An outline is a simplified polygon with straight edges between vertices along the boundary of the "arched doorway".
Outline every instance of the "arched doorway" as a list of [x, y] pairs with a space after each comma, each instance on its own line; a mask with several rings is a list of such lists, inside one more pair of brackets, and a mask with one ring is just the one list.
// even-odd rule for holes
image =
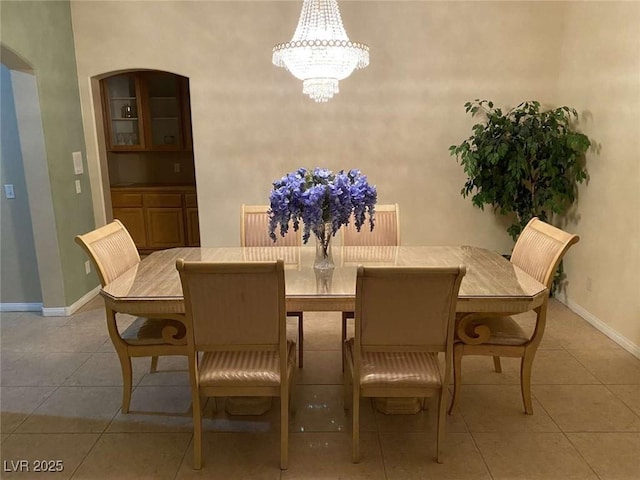
[[108, 180], [104, 182], [106, 218], [119, 218], [131, 233], [141, 254], [160, 249], [185, 246], [196, 246], [200, 244], [191, 126], [189, 83], [188, 78], [168, 72], [152, 70], [128, 70], [102, 75], [100, 79], [100, 103], [102, 114], [95, 119], [102, 123], [97, 130], [102, 133], [104, 146], [100, 160], [101, 170]]

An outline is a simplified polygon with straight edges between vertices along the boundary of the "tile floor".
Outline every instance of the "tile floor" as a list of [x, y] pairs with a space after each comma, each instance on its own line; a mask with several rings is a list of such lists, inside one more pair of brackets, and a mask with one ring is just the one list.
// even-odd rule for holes
[[[305, 367], [300, 372], [295, 397], [297, 410], [290, 420], [290, 465], [287, 471], [278, 470], [278, 409], [258, 417], [226, 415], [222, 400], [214, 411], [213, 402], [207, 404], [204, 441], [205, 466], [200, 472], [192, 469], [192, 430], [186, 362], [181, 358], [161, 358], [159, 373], [148, 374], [149, 359], [134, 359], [134, 389], [130, 415], [120, 413], [121, 392], [120, 367], [106, 332], [101, 301], [98, 297], [71, 318], [45, 318], [29, 313], [5, 313], [0, 321], [1, 349], [1, 478], [146, 479], [180, 479], [198, 477], [217, 479], [401, 479], [424, 478], [453, 479], [640, 479], [640, 362], [555, 300], [550, 303], [549, 324], [535, 362], [533, 376], [534, 416], [523, 415], [518, 383], [518, 360], [503, 359], [503, 374], [493, 373], [491, 358], [469, 357], [464, 358], [464, 385], [459, 409], [448, 420], [443, 465], [434, 462], [434, 421], [429, 411], [414, 415], [385, 415], [376, 411], [368, 400], [362, 402], [362, 462], [355, 466], [350, 459], [350, 416], [343, 410], [339, 345], [340, 314], [305, 314]], [[58, 474], [8, 473], [18, 460], [61, 460], [65, 469]]]

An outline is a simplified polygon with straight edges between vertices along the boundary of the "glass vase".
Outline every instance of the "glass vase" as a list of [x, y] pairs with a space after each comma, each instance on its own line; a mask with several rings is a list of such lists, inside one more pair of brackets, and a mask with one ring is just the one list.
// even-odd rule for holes
[[324, 271], [333, 270], [335, 267], [333, 260], [331, 249], [332, 227], [331, 222], [325, 222], [316, 234], [316, 253], [314, 263], [314, 269], [318, 271]]

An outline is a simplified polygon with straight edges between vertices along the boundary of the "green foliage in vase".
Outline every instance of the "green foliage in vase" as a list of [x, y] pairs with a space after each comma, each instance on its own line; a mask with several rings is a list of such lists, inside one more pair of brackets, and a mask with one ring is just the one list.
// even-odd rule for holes
[[577, 198], [577, 184], [588, 178], [585, 163], [585, 154], [590, 145], [589, 137], [573, 129], [572, 122], [577, 119], [577, 111], [565, 106], [542, 112], [538, 101], [524, 102], [512, 109], [505, 112], [486, 99], [465, 103], [466, 112], [474, 117], [479, 114], [485, 115], [484, 121], [473, 126], [473, 134], [459, 145], [449, 147], [450, 154], [456, 157], [468, 177], [460, 193], [465, 197], [470, 195], [474, 205], [482, 209], [488, 204], [501, 214], [515, 213], [516, 220], [508, 229], [509, 235], [515, 240], [528, 221], [535, 216], [549, 223], [553, 215], [563, 215]]

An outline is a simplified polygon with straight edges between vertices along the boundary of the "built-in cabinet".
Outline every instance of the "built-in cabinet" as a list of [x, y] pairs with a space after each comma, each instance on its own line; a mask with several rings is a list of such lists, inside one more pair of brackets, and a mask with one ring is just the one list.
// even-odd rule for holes
[[188, 80], [184, 77], [165, 72], [147, 71], [138, 71], [111, 76], [102, 80], [102, 92], [107, 144], [107, 150], [115, 152], [160, 151], [171, 151], [190, 150], [192, 146], [189, 104]]
[[111, 187], [111, 198], [113, 210], [113, 217], [121, 220], [132, 236], [139, 250], [143, 253], [150, 251], [169, 248], [200, 245], [197, 199], [194, 186], [153, 186], [141, 187]]

